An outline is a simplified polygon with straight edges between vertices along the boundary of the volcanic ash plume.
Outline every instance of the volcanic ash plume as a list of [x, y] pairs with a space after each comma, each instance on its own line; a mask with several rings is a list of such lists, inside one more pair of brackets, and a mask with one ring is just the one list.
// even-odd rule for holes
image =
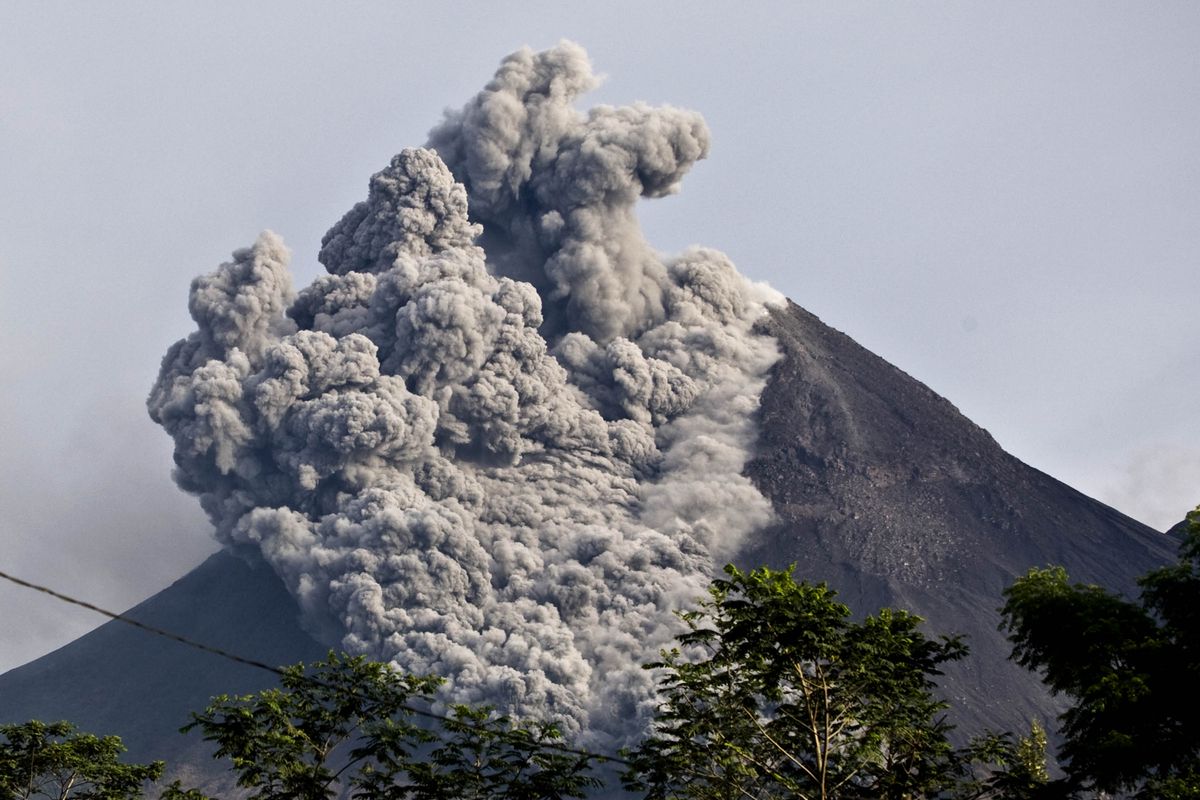
[[632, 211], [638, 197], [667, 195], [708, 148], [708, 130], [696, 113], [641, 105], [577, 112], [572, 102], [596, 83], [583, 50], [564, 43], [542, 54], [524, 50], [507, 58], [487, 88], [431, 132], [430, 149], [407, 149], [371, 179], [368, 194], [325, 237], [319, 259], [329, 272], [296, 295], [290, 283], [287, 248], [271, 232], [192, 285], [189, 308], [199, 330], [170, 348], [148, 402], [150, 414], [174, 437], [178, 484], [198, 496], [224, 545], [259, 554], [279, 573], [316, 630], [335, 645], [449, 679], [454, 700], [493, 702], [518, 713], [560, 719], [569, 730], [618, 739], [642, 726], [653, 708], [651, 677], [640, 669], [676, 632], [672, 611], [701, 596], [716, 566], [748, 531], [769, 520], [770, 505], [740, 473], [755, 438], [754, 411], [777, 347], [751, 329], [774, 295], [745, 281], [721, 253], [699, 248], [665, 260], [646, 244]]

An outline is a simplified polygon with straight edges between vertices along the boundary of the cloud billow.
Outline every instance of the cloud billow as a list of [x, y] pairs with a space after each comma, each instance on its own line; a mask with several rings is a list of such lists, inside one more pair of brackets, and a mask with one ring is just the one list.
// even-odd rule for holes
[[583, 50], [566, 42], [546, 52], [521, 51], [507, 58], [485, 90], [431, 132], [430, 149], [405, 150], [371, 180], [368, 195], [326, 234], [319, 257], [327, 272], [297, 294], [290, 284], [287, 249], [271, 232], [193, 285], [189, 309], [199, 329], [169, 349], [148, 402], [151, 415], [175, 439], [176, 482], [199, 497], [223, 544], [260, 555], [285, 580], [312, 628], [334, 644], [417, 671], [446, 675], [453, 700], [492, 702], [517, 713], [554, 718], [600, 743], [637, 731], [654, 709], [651, 677], [638, 668], [677, 632], [671, 612], [702, 594], [714, 570], [746, 533], [770, 520], [770, 503], [740, 474], [757, 434], [753, 414], [777, 351], [774, 341], [752, 330], [774, 293], [745, 281], [722, 254], [699, 247], [665, 260], [645, 242], [633, 212], [637, 199], [670, 193], [708, 147], [708, 131], [695, 113], [643, 106], [575, 111], [574, 100], [596, 83]]

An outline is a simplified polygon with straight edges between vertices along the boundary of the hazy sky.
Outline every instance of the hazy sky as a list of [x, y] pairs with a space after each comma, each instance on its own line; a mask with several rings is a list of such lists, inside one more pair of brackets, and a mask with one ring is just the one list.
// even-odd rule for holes
[[[567, 37], [583, 44], [608, 80], [592, 101], [669, 103], [702, 111], [713, 131], [713, 154], [685, 179], [682, 195], [642, 205], [649, 238], [667, 252], [699, 242], [723, 249], [751, 277], [763, 280], [947, 397], [1016, 456], [1156, 527], [1169, 526], [1200, 500], [1200, 377], [1194, 307], [1200, 291], [1200, 6], [1193, 3], [1122, 4], [690, 3], [507, 4], [304, 3], [0, 3], [0, 568], [123, 609], [177, 578], [214, 548], [195, 502], [172, 487], [169, 440], [145, 415], [144, 400], [166, 347], [192, 329], [186, 310], [187, 284], [270, 227], [293, 247], [297, 286], [314, 277], [319, 237], [365, 194], [368, 177], [404, 146], [420, 145], [444, 108], [459, 105], [487, 81], [502, 56], [525, 44], [541, 49]], [[0, 585], [0, 671], [56, 647], [99, 623], [97, 617]]]

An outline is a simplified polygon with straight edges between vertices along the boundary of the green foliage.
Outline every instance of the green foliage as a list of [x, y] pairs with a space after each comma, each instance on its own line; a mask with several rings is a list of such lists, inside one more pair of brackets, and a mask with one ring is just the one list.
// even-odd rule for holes
[[[562, 738], [559, 730], [550, 723], [517, 724], [509, 718], [492, 714], [490, 709], [457, 705], [452, 708], [450, 720], [442, 723], [443, 736], [435, 747], [416, 762], [393, 765], [379, 774], [383, 782], [365, 781], [362, 785], [366, 797], [401, 797], [413, 800], [437, 800], [441, 798], [461, 798], [465, 800], [552, 800], [584, 797], [588, 789], [600, 787], [600, 780], [590, 773], [592, 758], [556, 749]], [[407, 785], [395, 779], [400, 772], [406, 773]]]
[[59, 800], [131, 800], [142, 797], [143, 784], [158, 779], [163, 769], [162, 761], [146, 765], [121, 763], [118, 758], [125, 750], [119, 737], [95, 735], [79, 732], [68, 722], [47, 723], [31, 721], [23, 724], [0, 725], [0, 799], [11, 800], [44, 797]]
[[1013, 644], [1013, 657], [1024, 666], [1041, 671], [1050, 689], [1070, 696], [1073, 704], [1062, 717], [1064, 741], [1061, 751], [1073, 789], [1112, 792], [1138, 791], [1145, 797], [1200, 797], [1200, 717], [1193, 709], [1196, 686], [1200, 684], [1200, 508], [1189, 515], [1190, 526], [1177, 564], [1150, 572], [1140, 580], [1141, 602], [1133, 602], [1094, 585], [1072, 584], [1062, 568], [1034, 569], [1006, 590], [1002, 624]]
[[644, 791], [649, 799], [796, 797], [811, 798], [928, 796], [951, 791], [958, 785], [962, 763], [946, 738], [948, 727], [939, 717], [946, 705], [931, 695], [940, 664], [963, 657], [967, 650], [958, 638], [929, 639], [919, 630], [920, 618], [902, 611], [885, 610], [858, 623], [827, 586], [795, 582], [790, 573], [762, 568], [746, 574], [729, 565], [728, 579], [715, 581], [705, 602], [696, 610], [681, 614], [689, 630], [678, 638], [681, 648], [663, 653], [662, 661], [647, 666], [661, 671], [660, 693], [662, 701], [652, 734], [630, 754], [634, 765], [624, 774], [627, 789]]
[[1015, 737], [1010, 733], [990, 733], [976, 738], [961, 753], [964, 769], [964, 780], [952, 794], [964, 800], [1029, 800], [1061, 797], [1062, 787], [1058, 782], [1051, 782], [1047, 767], [1047, 738], [1045, 730], [1038, 722], [1033, 721], [1028, 736]]
[[1049, 781], [1049, 773], [1046, 765], [1047, 757], [1047, 733], [1038, 721], [1033, 721], [1029, 736], [1019, 738], [1013, 756], [1008, 763], [1012, 766], [1006, 776], [1008, 781], [1015, 784], [1015, 788], [1026, 793], [1031, 793], [1033, 789]]
[[[215, 757], [231, 759], [239, 786], [254, 790], [249, 797], [265, 800], [324, 800], [349, 789], [351, 797], [373, 800], [427, 800], [494, 797], [515, 800], [552, 800], [581, 796], [597, 782], [588, 774], [590, 759], [556, 750], [559, 732], [549, 724], [517, 724], [487, 708], [456, 707], [440, 728], [418, 725], [419, 708], [430, 704], [442, 679], [401, 674], [382, 664], [334, 653], [308, 668], [301, 664], [285, 669], [280, 688], [246, 696], [218, 697], [183, 730], [200, 728], [205, 738], [219, 745]], [[175, 783], [163, 794], [164, 800], [205, 800], [204, 795]]]
[[[219, 745], [214, 756], [229, 758], [238, 777], [238, 785], [255, 790], [252, 796], [266, 800], [322, 800], [335, 794], [342, 772], [367, 760], [386, 742], [397, 748], [417, 746], [429, 736], [411, 720], [410, 702], [428, 701], [440, 680], [406, 675], [361, 657], [330, 656], [308, 669], [302, 664], [285, 668], [280, 687], [253, 695], [216, 697], [204, 712], [196, 714], [183, 731], [199, 728], [207, 739]], [[349, 749], [343, 766], [335, 768], [332, 756], [337, 748]]]

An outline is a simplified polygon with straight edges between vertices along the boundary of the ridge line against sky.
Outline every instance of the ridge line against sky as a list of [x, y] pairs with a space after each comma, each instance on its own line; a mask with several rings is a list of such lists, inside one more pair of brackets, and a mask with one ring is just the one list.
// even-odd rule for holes
[[[1200, 498], [1200, 433], [1195, 415], [1197, 342], [1185, 303], [1200, 291], [1200, 109], [1200, 11], [1185, 3], [1157, 5], [1154, 12], [1114, 5], [965, 4], [910, 13], [881, 5], [725, 8], [715, 4], [608, 4], [587, 11], [532, 4], [519, 14], [362, 4], [355, 15], [314, 5], [212, 4], [197, 10], [135, 3], [96, 7], [10, 4], [0, 36], [0, 317], [4, 322], [0, 503], [7, 568], [112, 606], [127, 606], [177, 577], [215, 546], [194, 501], [171, 487], [169, 441], [146, 417], [143, 403], [164, 348], [190, 328], [183, 302], [188, 284], [271, 227], [292, 246], [298, 286], [317, 275], [318, 238], [365, 190], [366, 179], [405, 146], [419, 145], [445, 109], [470, 96], [503, 55], [525, 43], [541, 49], [565, 36], [583, 43], [606, 82], [591, 99], [618, 105], [640, 100], [697, 110], [712, 129], [712, 153], [685, 178], [680, 195], [639, 205], [649, 243], [669, 253], [697, 243], [725, 250], [746, 276], [764, 281], [951, 400], [1017, 457], [1159, 528], [1177, 519]], [[23, 609], [0, 626], [0, 670], [86, 631], [94, 622], [0, 592], [0, 604]]]

